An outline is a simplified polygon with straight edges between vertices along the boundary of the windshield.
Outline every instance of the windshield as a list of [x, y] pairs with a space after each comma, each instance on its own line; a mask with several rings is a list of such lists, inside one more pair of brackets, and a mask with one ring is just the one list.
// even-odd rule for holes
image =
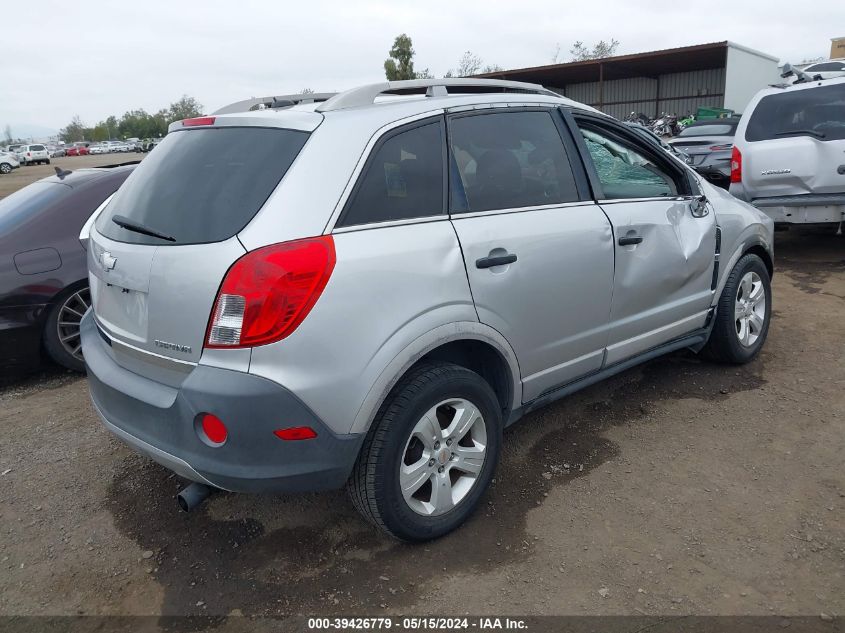
[[[107, 237], [121, 242], [162, 245], [182, 245], [223, 241], [238, 233], [253, 218], [283, 177], [309, 136], [306, 132], [282, 129], [251, 127], [222, 127], [181, 131], [168, 135], [140, 165], [113, 198], [96, 223], [97, 230]], [[131, 230], [132, 225], [144, 227], [164, 238]]]
[[733, 136], [735, 132], [735, 126], [728, 124], [715, 124], [698, 125], [686, 128], [677, 136], [684, 137], [719, 136]]
[[757, 141], [794, 136], [807, 136], [822, 141], [845, 140], [845, 82], [841, 84], [822, 86], [770, 95], [763, 97], [753, 112], [745, 134], [747, 141]]

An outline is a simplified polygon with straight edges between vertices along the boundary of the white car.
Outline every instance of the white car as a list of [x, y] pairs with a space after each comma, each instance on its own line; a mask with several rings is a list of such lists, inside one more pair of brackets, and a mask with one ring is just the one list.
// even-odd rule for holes
[[45, 146], [41, 144], [31, 144], [22, 146], [18, 152], [21, 157], [21, 162], [26, 165], [30, 165], [42, 163], [50, 164], [50, 156], [49, 152]]
[[830, 79], [845, 76], [845, 60], [841, 59], [833, 59], [816, 63], [809, 65], [802, 71], [813, 78], [819, 77], [822, 79]]
[[20, 167], [20, 163], [15, 154], [7, 152], [0, 152], [0, 174], [9, 174], [12, 170]]
[[91, 145], [88, 149], [90, 154], [105, 154], [111, 152], [110, 146], [103, 144], [97, 144]]

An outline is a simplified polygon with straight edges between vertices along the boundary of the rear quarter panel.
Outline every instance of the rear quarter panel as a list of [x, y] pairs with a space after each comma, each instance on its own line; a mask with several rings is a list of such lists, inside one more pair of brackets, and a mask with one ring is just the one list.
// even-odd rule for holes
[[334, 235], [337, 263], [327, 286], [310, 314], [293, 334], [282, 341], [253, 349], [250, 372], [282, 384], [294, 393], [337, 433], [367, 430], [352, 427], [369, 393], [387, 367], [398, 357], [409, 354], [408, 349], [417, 339], [444, 325], [477, 321], [459, 244], [451, 223], [445, 217], [441, 220], [416, 224], [351, 231]]

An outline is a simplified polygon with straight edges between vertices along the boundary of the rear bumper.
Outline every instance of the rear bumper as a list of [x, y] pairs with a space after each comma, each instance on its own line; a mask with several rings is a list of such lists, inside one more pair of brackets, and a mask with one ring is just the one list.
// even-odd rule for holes
[[[247, 492], [298, 492], [340, 488], [350, 475], [364, 435], [335, 435], [292, 393], [276, 383], [254, 375], [200, 365], [194, 368], [178, 389], [151, 380], [127, 370], [114, 361], [107, 342], [99, 335], [90, 310], [82, 322], [81, 333], [92, 401], [105, 426], [129, 446], [188, 479], [230, 491]], [[223, 446], [213, 447], [201, 440], [196, 431], [195, 421], [202, 412], [213, 413], [227, 425], [228, 436]], [[308, 425], [317, 432], [317, 438], [301, 441], [282, 441], [272, 434], [275, 429]]]
[[793, 223], [797, 224], [810, 223], [833, 223], [845, 220], [845, 194], [806, 194], [793, 196], [783, 196], [753, 199], [752, 204], [768, 215], [777, 223]]

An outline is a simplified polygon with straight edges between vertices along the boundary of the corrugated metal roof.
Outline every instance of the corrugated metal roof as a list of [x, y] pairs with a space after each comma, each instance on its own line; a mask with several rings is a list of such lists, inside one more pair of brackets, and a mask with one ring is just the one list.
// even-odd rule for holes
[[498, 78], [536, 82], [548, 87], [564, 86], [570, 84], [597, 81], [603, 77], [604, 81], [637, 77], [656, 77], [663, 74], [718, 68], [725, 67], [729, 42], [724, 41], [690, 46], [665, 49], [634, 54], [617, 56], [598, 59], [500, 71], [477, 75], [477, 77]]

